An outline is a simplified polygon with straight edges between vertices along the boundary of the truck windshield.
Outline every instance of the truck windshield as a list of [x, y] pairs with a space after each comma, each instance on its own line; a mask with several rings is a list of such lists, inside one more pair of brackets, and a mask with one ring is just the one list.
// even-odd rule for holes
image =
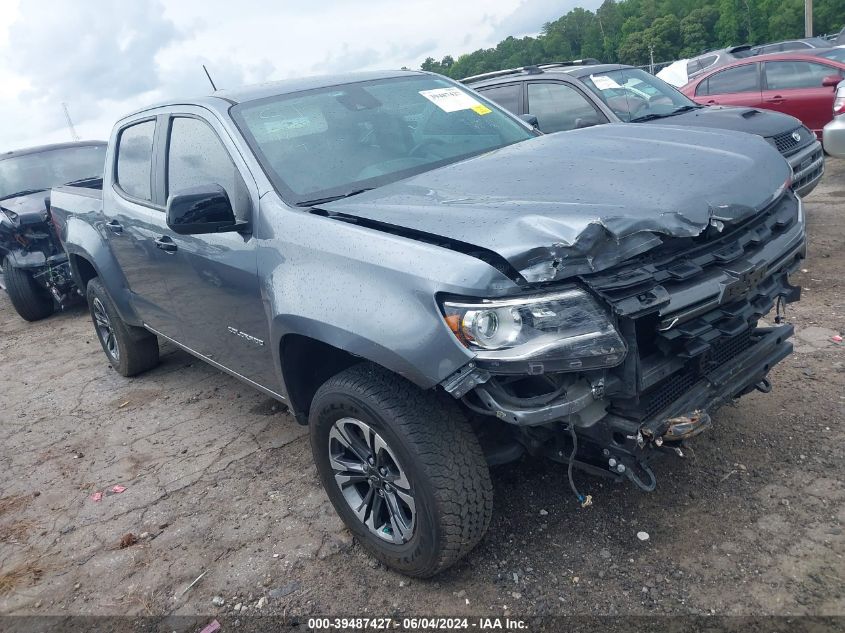
[[694, 102], [657, 77], [637, 68], [625, 68], [592, 74], [581, 78], [584, 83], [598, 95], [623, 121], [632, 122], [666, 117], [698, 107]]
[[0, 199], [12, 197], [16, 194], [42, 191], [64, 184], [88, 178], [101, 178], [104, 170], [106, 148], [104, 144], [60, 148], [16, 156], [0, 160]]
[[424, 74], [336, 86], [245, 102], [232, 108], [233, 118], [280, 194], [290, 203], [303, 206], [351, 195], [472, 156], [532, 138], [532, 132], [497, 106], [442, 78]]

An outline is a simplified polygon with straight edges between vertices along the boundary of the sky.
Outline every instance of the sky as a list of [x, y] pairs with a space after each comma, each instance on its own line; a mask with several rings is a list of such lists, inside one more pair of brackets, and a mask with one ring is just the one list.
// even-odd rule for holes
[[206, 64], [219, 88], [294, 77], [371, 69], [417, 68], [426, 57], [442, 58], [494, 45], [506, 36], [536, 35], [544, 23], [557, 18], [576, 6], [595, 9], [601, 0], [487, 0], [483, 2], [456, 2], [452, 0], [321, 0], [306, 2], [273, 0], [0, 0], [0, 152], [45, 143], [72, 140], [61, 104], [66, 103], [78, 136], [84, 139], [107, 139], [115, 119], [137, 108], [171, 98], [209, 94], [210, 88], [201, 66]]

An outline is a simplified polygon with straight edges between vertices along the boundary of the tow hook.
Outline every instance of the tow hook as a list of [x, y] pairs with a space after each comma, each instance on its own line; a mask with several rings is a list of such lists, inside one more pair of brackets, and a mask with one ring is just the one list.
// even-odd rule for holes
[[696, 411], [680, 416], [675, 417], [667, 420], [668, 427], [666, 431], [660, 438], [665, 442], [673, 442], [685, 440], [698, 435], [712, 426], [711, 416], [706, 412], [702, 411]]
[[763, 378], [760, 382], [755, 385], [755, 389], [763, 393], [768, 393], [772, 390], [772, 386], [768, 378]]

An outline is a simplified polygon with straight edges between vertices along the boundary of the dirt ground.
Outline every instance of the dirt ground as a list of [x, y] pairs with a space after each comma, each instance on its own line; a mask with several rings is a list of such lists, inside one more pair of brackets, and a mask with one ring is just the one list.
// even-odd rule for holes
[[593, 496], [594, 506], [582, 510], [570, 491], [563, 467], [525, 460], [494, 470], [495, 514], [487, 538], [464, 562], [432, 581], [409, 580], [378, 565], [363, 552], [340, 523], [318, 483], [305, 430], [271, 400], [173, 347], [163, 345], [161, 367], [132, 380], [110, 370], [84, 308], [73, 309], [32, 325], [21, 320], [0, 291], [0, 614], [205, 614], [231, 619], [249, 614], [420, 615], [496, 615], [605, 614], [845, 615], [845, 345], [832, 340], [845, 326], [845, 161], [830, 160], [824, 182], [807, 200], [810, 254], [800, 278], [805, 295], [787, 314], [797, 328], [795, 353], [773, 371], [771, 394], [756, 393], [716, 414], [714, 429], [697, 439], [688, 459], [667, 460], [658, 466], [658, 489], [652, 494], [576, 474], [580, 490]]

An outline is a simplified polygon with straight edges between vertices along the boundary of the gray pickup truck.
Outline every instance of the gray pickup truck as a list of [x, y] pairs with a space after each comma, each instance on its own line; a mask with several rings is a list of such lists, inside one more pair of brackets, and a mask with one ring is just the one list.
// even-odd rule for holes
[[[769, 391], [768, 372], [791, 351], [792, 327], [781, 322], [781, 307], [800, 295], [787, 278], [806, 255], [803, 208], [790, 187], [790, 166], [761, 138], [729, 132], [615, 124], [545, 136], [471, 90], [435, 74], [399, 71], [285, 81], [147, 108], [119, 120], [110, 139], [102, 188], [56, 188], [52, 194], [53, 213], [77, 283], [85, 289], [96, 331], [111, 365], [125, 377], [150, 369], [158, 362], [158, 337], [169, 341], [284, 403], [300, 423], [308, 424], [318, 474], [336, 511], [364, 546], [387, 565], [410, 575], [428, 577], [452, 565], [480, 541], [492, 517], [490, 467], [530, 454], [566, 464], [574, 495], [587, 504], [572, 475], [573, 467], [652, 489], [656, 483], [650, 463], [658, 454], [684, 455], [684, 443], [709, 427], [716, 407], [755, 389]], [[758, 327], [758, 320], [774, 309], [778, 314], [773, 327]]]

